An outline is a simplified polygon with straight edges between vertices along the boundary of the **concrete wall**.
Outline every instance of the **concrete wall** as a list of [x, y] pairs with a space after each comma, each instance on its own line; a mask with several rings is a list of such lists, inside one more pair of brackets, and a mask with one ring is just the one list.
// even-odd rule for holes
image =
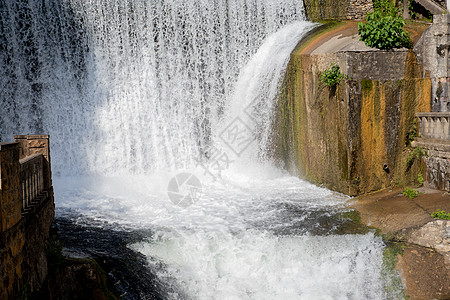
[[[288, 68], [282, 96], [278, 103], [279, 114], [276, 129], [277, 159], [284, 162], [287, 169], [292, 173], [313, 182], [350, 195], [365, 193], [398, 184], [406, 183], [417, 179], [419, 162], [408, 168], [405, 162], [407, 154], [408, 134], [415, 126], [414, 116], [417, 111], [430, 111], [430, 101], [431, 83], [429, 78], [422, 78], [421, 66], [417, 64], [414, 53], [407, 50], [393, 51], [382, 51], [366, 49], [352, 42], [345, 50], [323, 53], [317, 50], [306, 52], [300, 47], [292, 54]], [[337, 63], [349, 78], [334, 88], [327, 87], [320, 83], [318, 75], [333, 63]]]
[[[46, 242], [49, 236], [49, 230], [54, 218], [54, 207], [53, 190], [50, 182], [46, 182], [46, 197], [34, 206], [32, 212], [26, 214], [22, 210], [22, 201], [19, 177], [20, 166], [19, 162], [20, 154], [29, 151], [18, 143], [0, 144], [0, 172], [1, 176], [0, 189], [1, 226], [0, 237], [0, 299], [12, 299], [23, 298], [40, 288], [48, 273], [46, 251]], [[45, 151], [49, 154], [48, 143], [48, 136], [36, 138], [42, 144]]]
[[305, 8], [308, 18], [314, 21], [327, 20], [346, 20], [344, 19], [353, 20], [357, 20], [364, 19], [367, 12], [372, 10], [373, 8], [372, 0], [305, 0], [304, 3]]

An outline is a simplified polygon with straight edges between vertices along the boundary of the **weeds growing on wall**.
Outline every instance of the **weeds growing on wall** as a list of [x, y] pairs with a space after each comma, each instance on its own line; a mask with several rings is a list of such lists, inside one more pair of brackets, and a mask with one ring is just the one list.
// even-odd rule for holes
[[417, 129], [417, 123], [415, 119], [414, 120], [412, 126], [411, 125], [410, 129], [407, 134], [406, 143], [406, 147], [412, 146], [411, 145], [412, 141], [416, 138], [418, 134]]
[[342, 79], [345, 79], [345, 75], [341, 72], [340, 67], [336, 64], [334, 63], [330, 65], [330, 67], [320, 74], [320, 79], [321, 83], [325, 84], [326, 86], [331, 87], [337, 86]]
[[404, 195], [410, 198], [411, 199], [413, 199], [419, 195], [421, 194], [418, 191], [411, 188], [405, 188], [402, 193]]
[[395, 48], [400, 48], [404, 47], [408, 48], [412, 48], [412, 43], [408, 33], [404, 29], [405, 22], [400, 14], [399, 8], [392, 2], [388, 0], [379, 0], [374, 3], [374, 11], [367, 14], [367, 22], [358, 22], [358, 32], [360, 35], [360, 40], [364, 42], [367, 46], [383, 50], [387, 50]]
[[418, 179], [419, 185], [419, 186], [423, 186], [424, 180], [422, 173], [419, 173], [418, 176], [417, 181]]
[[443, 210], [438, 210], [430, 215], [434, 218], [437, 219], [450, 220], [450, 213]]
[[415, 147], [408, 156], [406, 160], [406, 169], [409, 170], [412, 166], [414, 162], [417, 159], [419, 162], [423, 156], [427, 155], [426, 151], [424, 150], [420, 147]]

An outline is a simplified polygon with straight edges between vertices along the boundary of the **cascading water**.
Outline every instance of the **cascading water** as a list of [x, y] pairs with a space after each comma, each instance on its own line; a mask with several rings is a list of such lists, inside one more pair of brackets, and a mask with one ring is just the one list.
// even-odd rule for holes
[[[384, 271], [382, 261], [383, 242], [371, 233], [359, 234], [341, 234], [348, 221], [342, 216], [347, 198], [289, 176], [271, 165], [269, 157], [272, 119], [279, 84], [291, 52], [300, 39], [314, 25], [305, 21], [302, 2], [295, 0], [127, 0], [50, 0], [0, 1], [0, 77], [1, 87], [0, 138], [6, 142], [13, 134], [50, 133], [57, 212], [57, 218], [74, 226], [112, 228], [117, 232], [148, 232], [140, 241], [129, 243], [129, 248], [145, 255], [149, 268], [160, 284], [158, 293], [169, 299], [373, 299], [396, 298], [401, 294], [397, 288], [386, 289], [394, 277]], [[201, 184], [189, 205], [180, 206], [169, 200], [167, 190], [179, 172], [196, 176]], [[146, 298], [142, 291], [137, 297]]]
[[146, 173], [164, 168], [177, 169], [192, 166], [211, 139], [211, 130], [217, 123], [233, 90], [239, 71], [261, 44], [263, 39], [285, 25], [302, 18], [302, 3], [293, 0], [275, 1], [187, 1], [183, 0], [85, 1], [30, 1], [2, 1], [1, 61], [2, 99], [2, 140], [9, 140], [12, 134], [47, 133], [52, 135], [53, 164], [56, 174], [92, 173], [105, 174]]

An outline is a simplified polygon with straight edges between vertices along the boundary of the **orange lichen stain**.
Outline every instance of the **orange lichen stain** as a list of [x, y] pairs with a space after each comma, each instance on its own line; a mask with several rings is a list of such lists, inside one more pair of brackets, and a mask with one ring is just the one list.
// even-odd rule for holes
[[371, 184], [380, 185], [380, 179], [383, 178], [383, 171], [382, 166], [386, 159], [385, 136], [385, 114], [386, 98], [383, 85], [377, 81], [373, 81], [372, 88], [365, 91], [362, 98], [361, 119], [361, 150], [362, 160], [360, 165], [363, 170], [361, 173], [372, 177], [370, 181]]

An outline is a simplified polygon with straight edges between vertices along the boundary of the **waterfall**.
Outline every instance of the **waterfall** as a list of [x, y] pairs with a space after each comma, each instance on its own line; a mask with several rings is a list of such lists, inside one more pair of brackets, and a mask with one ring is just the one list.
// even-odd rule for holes
[[[383, 241], [371, 232], [353, 233], [351, 220], [344, 216], [346, 197], [289, 176], [269, 162], [273, 118], [278, 89], [291, 52], [302, 37], [313, 25], [305, 20], [302, 0], [32, 0], [14, 1], [0, 0], [0, 141], [10, 141], [12, 134], [50, 133], [53, 173], [54, 177], [56, 220], [70, 227], [87, 229], [61, 233], [78, 241], [89, 240], [102, 248], [89, 248], [88, 243], [76, 242], [74, 253], [83, 252], [104, 262], [114, 255], [114, 261], [129, 259], [107, 251], [119, 244], [98, 238], [90, 228], [110, 229], [118, 234], [139, 232], [140, 240], [127, 239], [127, 249], [145, 255], [146, 263], [143, 267], [154, 275], [158, 293], [166, 299], [403, 299], [398, 277], [383, 265]], [[116, 267], [107, 276], [126, 299], [150, 299], [149, 291], [129, 284]], [[196, 194], [187, 205], [179, 205], [172, 196], [187, 198], [193, 190]]]
[[[9, 142], [13, 134], [50, 134], [53, 166], [55, 175], [82, 174], [146, 174], [155, 170], [188, 168], [196, 164], [215, 140], [220, 127], [224, 125], [225, 115], [231, 102], [236, 102], [236, 86], [241, 71], [269, 35], [288, 25], [305, 18], [302, 2], [297, 0], [110, 0], [51, 0], [5, 1], [0, 1], [0, 78], [1, 86], [0, 140]], [[290, 31], [295, 36], [290, 40], [295, 45], [307, 24]], [[273, 101], [273, 91], [249, 97]], [[258, 124], [250, 120], [245, 123]]]

